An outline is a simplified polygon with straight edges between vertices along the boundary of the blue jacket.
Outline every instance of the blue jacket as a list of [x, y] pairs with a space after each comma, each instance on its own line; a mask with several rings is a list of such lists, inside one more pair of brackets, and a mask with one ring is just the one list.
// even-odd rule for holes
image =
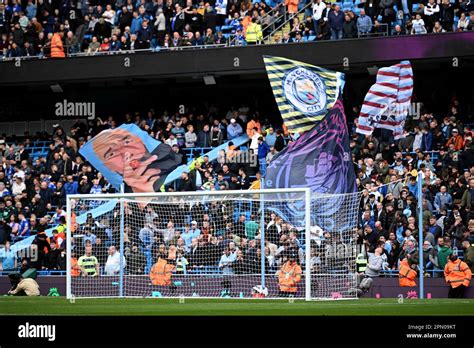
[[233, 123], [235, 124], [230, 124], [227, 126], [227, 130], [228, 140], [231, 140], [243, 134], [243, 132], [242, 127], [237, 123]]
[[360, 16], [357, 20], [357, 27], [359, 32], [363, 33], [367, 33], [371, 31], [372, 27], [372, 21], [370, 17], [366, 15], [362, 16]]
[[331, 29], [336, 30], [342, 30], [342, 27], [344, 23], [344, 13], [341, 11], [340, 10], [336, 16], [335, 11], [331, 11], [328, 16], [328, 22]]
[[268, 144], [264, 141], [262, 143], [258, 145], [258, 157], [259, 159], [266, 158], [267, 155], [270, 150], [270, 148]]
[[132, 34], [136, 34], [140, 29], [142, 25], [143, 22], [143, 18], [139, 16], [137, 17], [132, 19], [132, 22], [130, 27], [130, 31]]
[[67, 182], [64, 184], [64, 188], [66, 195], [73, 194], [77, 194], [78, 192], [78, 183], [75, 181], [74, 181], [71, 183]]
[[427, 151], [431, 151], [433, 148], [433, 136], [432, 132], [427, 132], [427, 133], [423, 135], [422, 142], [422, 150]]
[[[442, 203], [441, 199], [442, 195], [441, 192], [438, 192], [435, 197], [434, 202], [434, 206], [436, 210], [439, 210], [441, 207], [441, 203]], [[448, 193], [446, 191], [445, 196], [445, 204], [448, 205], [452, 205], [453, 203], [452, 196]]]
[[270, 146], [274, 146], [276, 139], [276, 134], [274, 133], [272, 134], [267, 134], [265, 137], [265, 142]]

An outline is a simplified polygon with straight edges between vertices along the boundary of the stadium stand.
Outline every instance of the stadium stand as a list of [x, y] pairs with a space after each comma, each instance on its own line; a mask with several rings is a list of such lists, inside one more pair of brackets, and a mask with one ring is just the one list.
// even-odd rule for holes
[[197, 48], [239, 46], [252, 44], [304, 42], [324, 40], [347, 39], [371, 36], [404, 35], [474, 30], [474, 7], [470, 1], [444, 0], [440, 3], [433, 0], [421, 3], [381, 0], [330, 2], [325, 3], [319, 0], [299, 1], [297, 6], [282, 1], [225, 1], [209, 2], [161, 0], [145, 1], [87, 1], [66, 0], [49, 2], [41, 0], [22, 1], [8, 0], [0, 4], [0, 49], [4, 60], [16, 58], [62, 58], [68, 56], [113, 54], [128, 52], [193, 49]]
[[[81, 193], [105, 194], [114, 190], [104, 177], [83, 159], [78, 150], [86, 141], [103, 130], [113, 128], [122, 123], [134, 123], [157, 139], [173, 147], [186, 163], [230, 139], [228, 128], [231, 123], [240, 125], [240, 133], [247, 132], [251, 139], [262, 137], [270, 150], [265, 150], [258, 145], [256, 149], [263, 161], [229, 161], [227, 156], [232, 152], [235, 157], [246, 152], [256, 144], [227, 149], [226, 155], [192, 170], [188, 175], [165, 187], [168, 191], [246, 189], [259, 188], [259, 180], [271, 158], [297, 138], [297, 134], [288, 133], [281, 124], [273, 124], [258, 118], [256, 110], [243, 108], [239, 110], [228, 111], [225, 117], [209, 116], [199, 119], [190, 114], [167, 113], [159, 114], [151, 110], [144, 115], [139, 112], [120, 118], [97, 119], [90, 124], [78, 119], [68, 130], [56, 124], [51, 132], [21, 137], [4, 134], [0, 138], [0, 244], [13, 245], [30, 236], [42, 252], [39, 259], [33, 262], [25, 258], [16, 263], [8, 259], [8, 254], [1, 254], [3, 275], [17, 268], [35, 267], [41, 276], [64, 274], [66, 265], [63, 209], [66, 194]], [[464, 105], [454, 98], [444, 114], [434, 114], [424, 110], [419, 120], [408, 122], [406, 126], [406, 136], [400, 140], [394, 141], [389, 131], [377, 130], [372, 137], [355, 133], [356, 120], [351, 129], [351, 147], [358, 188], [362, 192], [357, 233], [357, 244], [371, 253], [377, 247], [382, 247], [384, 263], [379, 276], [397, 276], [399, 262], [409, 254], [415, 256], [420, 245], [417, 239], [417, 187], [414, 181], [419, 171], [423, 172], [424, 182], [423, 187], [425, 238], [423, 245], [426, 276], [441, 277], [447, 255], [454, 249], [473, 267], [474, 220], [472, 199], [474, 192], [474, 145], [472, 141], [472, 125], [461, 123], [470, 113], [468, 105]], [[211, 238], [197, 237], [199, 243], [212, 247], [220, 255], [224, 246], [233, 240], [236, 251], [240, 249], [243, 258], [250, 266], [253, 261], [249, 259], [255, 244], [252, 236], [247, 235], [246, 224], [252, 221], [252, 216], [243, 211], [234, 216], [224, 233], [217, 233]], [[290, 224], [275, 217], [266, 223], [268, 228], [276, 223], [281, 230], [279, 239], [269, 241], [267, 260], [271, 269], [275, 269], [290, 249], [298, 254], [302, 246]], [[174, 228], [176, 238], [166, 240], [158, 233], [153, 241], [153, 253], [166, 253], [177, 246], [185, 256], [189, 251], [189, 245], [180, 246], [178, 240], [184, 226], [177, 223], [170, 227], [164, 220], [160, 229]], [[103, 232], [108, 227], [92, 218], [76, 234], [79, 240], [86, 235], [93, 245], [101, 238], [105, 246], [115, 245], [114, 233], [107, 235]], [[124, 256], [128, 258], [134, 244], [139, 248], [133, 252], [142, 253], [143, 242], [139, 237], [139, 231], [131, 231]], [[195, 272], [220, 273], [217, 264], [207, 264]], [[107, 248], [97, 248], [97, 257], [102, 260], [107, 259]], [[323, 241], [315, 256], [324, 250], [325, 242], [331, 239], [330, 233], [324, 233]], [[51, 228], [55, 229], [54, 237], [47, 239], [43, 232]], [[192, 216], [200, 225], [203, 221], [203, 216]], [[81, 255], [82, 243], [77, 243], [77, 254]], [[200, 264], [202, 260], [190, 258], [190, 262]], [[320, 266], [314, 256], [314, 267]], [[214, 260], [208, 255], [204, 255], [205, 260]]]

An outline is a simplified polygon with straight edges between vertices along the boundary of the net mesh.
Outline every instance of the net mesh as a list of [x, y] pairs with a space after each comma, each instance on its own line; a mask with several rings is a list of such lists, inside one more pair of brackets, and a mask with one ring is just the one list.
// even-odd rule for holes
[[[250, 191], [228, 191], [224, 196], [210, 193], [169, 195], [156, 194], [152, 197], [120, 197], [103, 195], [70, 198], [70, 251], [71, 259], [69, 291], [71, 297], [192, 297], [273, 298], [286, 297], [305, 298], [308, 284], [305, 279], [306, 265], [306, 249], [309, 253], [311, 298], [343, 298], [354, 297], [349, 290], [354, 287], [355, 255], [354, 229], [357, 225], [358, 195], [312, 195], [311, 200], [311, 213], [309, 218], [305, 212], [306, 203], [304, 191], [264, 192], [257, 193]], [[308, 246], [305, 226], [307, 222], [311, 225]], [[262, 253], [262, 228], [264, 248]]]

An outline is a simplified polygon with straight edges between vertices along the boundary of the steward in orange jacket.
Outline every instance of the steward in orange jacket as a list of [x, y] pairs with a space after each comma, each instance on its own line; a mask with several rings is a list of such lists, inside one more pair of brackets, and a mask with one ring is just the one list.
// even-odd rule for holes
[[280, 296], [288, 296], [297, 292], [297, 285], [301, 280], [302, 269], [296, 262], [294, 257], [290, 257], [289, 259], [281, 268], [277, 273], [279, 281], [280, 292]]
[[80, 267], [78, 264], [78, 259], [75, 257], [71, 257], [71, 275], [72, 277], [76, 277], [80, 275]]
[[299, 0], [285, 0], [284, 5], [287, 6], [287, 10], [289, 14], [293, 14], [298, 12], [298, 10]]
[[416, 286], [416, 284], [415, 280], [417, 276], [417, 272], [412, 267], [416, 264], [414, 263], [410, 264], [407, 258], [405, 258], [400, 262], [399, 271], [399, 285], [402, 287], [412, 287]]
[[153, 265], [149, 275], [153, 285], [167, 286], [171, 285], [172, 272], [174, 269], [174, 265], [168, 263], [168, 262], [165, 258], [159, 257], [158, 261]]
[[62, 38], [64, 34], [61, 32], [55, 32], [51, 40], [51, 58], [65, 58], [64, 48], [62, 40]]
[[251, 116], [251, 117], [248, 123], [247, 122], [246, 132], [249, 138], [251, 139], [253, 135], [253, 132], [254, 128], [257, 128], [257, 132], [260, 133], [261, 131], [261, 126], [259, 120], [254, 117], [256, 116]]
[[472, 277], [472, 273], [468, 265], [464, 262], [457, 258], [458, 257], [454, 254], [449, 255], [449, 260], [445, 267], [444, 272], [446, 282], [448, 283], [450, 287], [448, 295], [448, 298], [463, 298], [465, 289], [469, 286]]

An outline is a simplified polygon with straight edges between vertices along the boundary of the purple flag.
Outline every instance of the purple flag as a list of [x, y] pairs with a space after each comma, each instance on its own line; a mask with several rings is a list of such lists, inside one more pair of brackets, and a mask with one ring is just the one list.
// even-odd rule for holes
[[265, 180], [265, 188], [295, 188], [310, 187], [312, 192], [331, 194], [353, 193], [357, 191], [356, 182], [356, 177], [353, 165], [351, 152], [349, 146], [349, 136], [342, 101], [338, 100], [334, 106], [329, 110], [324, 119], [302, 135], [293, 143], [276, 155], [267, 168]]

